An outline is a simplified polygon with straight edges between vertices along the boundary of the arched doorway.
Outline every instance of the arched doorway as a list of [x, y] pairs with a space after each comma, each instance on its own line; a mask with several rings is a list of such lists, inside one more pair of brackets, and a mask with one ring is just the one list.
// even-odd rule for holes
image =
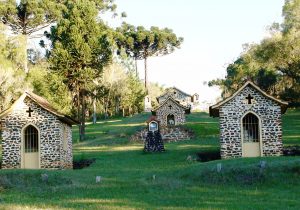
[[23, 145], [22, 154], [23, 152], [22, 158], [23, 156], [22, 164], [22, 168], [31, 169], [35, 169], [39, 168], [39, 147], [40, 149], [39, 142], [39, 133], [37, 128], [32, 125], [29, 125], [23, 129], [23, 140], [22, 147]]
[[169, 114], [167, 117], [167, 125], [170, 126], [174, 126], [175, 124], [175, 118], [173, 114]]
[[243, 152], [243, 157], [256, 157], [261, 156], [260, 141], [260, 123], [259, 119], [256, 115], [252, 113], [247, 113], [242, 119], [242, 132]]

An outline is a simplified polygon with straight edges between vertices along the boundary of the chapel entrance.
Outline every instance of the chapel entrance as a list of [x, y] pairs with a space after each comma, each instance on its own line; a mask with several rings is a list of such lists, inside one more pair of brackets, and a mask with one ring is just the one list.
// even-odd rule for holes
[[242, 120], [242, 136], [243, 148], [243, 152], [242, 150], [243, 157], [256, 157], [261, 156], [260, 145], [260, 129], [259, 120], [257, 116], [251, 113], [247, 113]]
[[34, 126], [30, 125], [26, 127], [23, 134], [23, 162], [22, 168], [31, 169], [38, 169], [39, 167], [39, 138], [38, 131]]
[[167, 125], [170, 126], [174, 126], [175, 124], [175, 118], [173, 114], [171, 114], [167, 116]]

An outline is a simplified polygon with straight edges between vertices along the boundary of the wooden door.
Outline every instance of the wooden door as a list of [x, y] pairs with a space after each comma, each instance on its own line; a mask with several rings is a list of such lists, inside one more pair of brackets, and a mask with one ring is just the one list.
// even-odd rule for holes
[[30, 125], [26, 127], [24, 131], [23, 144], [23, 168], [30, 169], [38, 169], [39, 167], [39, 136], [38, 131], [34, 126]]
[[249, 113], [243, 118], [242, 123], [242, 127], [243, 131], [242, 134], [243, 148], [243, 152], [242, 150], [243, 157], [257, 157], [261, 156], [260, 145], [260, 127], [259, 120], [257, 116], [251, 113]]

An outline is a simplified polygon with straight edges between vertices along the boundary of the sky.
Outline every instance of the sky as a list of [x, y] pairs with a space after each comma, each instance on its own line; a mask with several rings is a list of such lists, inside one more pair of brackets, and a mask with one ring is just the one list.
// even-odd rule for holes
[[[113, 19], [107, 19], [107, 23], [113, 27], [123, 21], [136, 26], [141, 25], [148, 29], [152, 26], [157, 26], [161, 28], [167, 27], [173, 29], [176, 35], [184, 38], [184, 41], [180, 49], [169, 55], [159, 57], [155, 57], [148, 59], [148, 77], [150, 82], [156, 82], [167, 87], [175, 86], [185, 92], [191, 94], [198, 93], [201, 101], [214, 102], [220, 95], [220, 90], [215, 87], [209, 87], [203, 83], [218, 78], [224, 78], [226, 74], [226, 66], [234, 61], [240, 55], [243, 50], [243, 44], [248, 43], [258, 43], [268, 35], [267, 28], [274, 22], [282, 22], [282, 7], [285, 0], [115, 0], [118, 12], [126, 12], [127, 18], [123, 19], [117, 18]], [[144, 72], [143, 61], [138, 61], [138, 69], [140, 78], [144, 79]]]

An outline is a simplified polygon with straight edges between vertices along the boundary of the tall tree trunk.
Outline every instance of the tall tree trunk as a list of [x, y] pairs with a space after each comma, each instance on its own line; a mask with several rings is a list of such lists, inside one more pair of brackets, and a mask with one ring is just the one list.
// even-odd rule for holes
[[108, 117], [108, 98], [104, 103], [104, 110], [105, 114], [104, 112], [105, 121]]
[[115, 109], [116, 115], [119, 115], [120, 114], [120, 110], [121, 98], [122, 97], [118, 96], [116, 98], [116, 104]]
[[136, 73], [136, 77], [138, 77], [138, 71], [137, 62], [137, 58], [135, 58], [135, 67]]
[[23, 37], [24, 49], [24, 64], [23, 62], [24, 67], [24, 71], [27, 75], [29, 73], [28, 64], [28, 56], [27, 49], [28, 35], [24, 34], [23, 33], [22, 39]]
[[97, 117], [96, 110], [97, 112], [96, 107], [96, 98], [94, 98], [93, 101], [93, 124], [96, 124], [97, 118]]
[[[79, 84], [77, 81], [77, 94], [76, 92], [77, 96], [77, 117], [79, 122], [81, 123], [81, 114], [80, 109], [81, 111], [80, 106], [80, 99], [81, 101], [80, 96], [80, 91]], [[81, 124], [79, 124], [79, 135], [81, 132]], [[80, 142], [80, 138], [79, 136], [79, 140]]]
[[81, 113], [80, 128], [80, 141], [83, 141], [85, 137], [85, 117], [86, 109], [85, 98], [85, 94], [83, 91], [81, 94]]
[[147, 56], [145, 56], [144, 59], [144, 63], [145, 77], [145, 88], [147, 95], [148, 93], [148, 82], [147, 67]]

